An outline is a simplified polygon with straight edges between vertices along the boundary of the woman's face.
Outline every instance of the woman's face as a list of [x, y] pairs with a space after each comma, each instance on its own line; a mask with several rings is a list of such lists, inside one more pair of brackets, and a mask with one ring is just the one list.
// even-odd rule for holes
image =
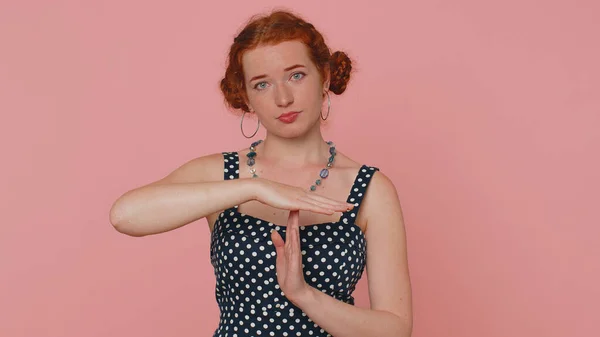
[[325, 90], [328, 86], [329, 81], [323, 82], [319, 71], [311, 60], [309, 56], [307, 47], [300, 41], [287, 41], [274, 45], [260, 46], [245, 53], [242, 58], [245, 82], [249, 108], [256, 113], [263, 126], [270, 132], [282, 137], [293, 137], [303, 134], [318, 123]]

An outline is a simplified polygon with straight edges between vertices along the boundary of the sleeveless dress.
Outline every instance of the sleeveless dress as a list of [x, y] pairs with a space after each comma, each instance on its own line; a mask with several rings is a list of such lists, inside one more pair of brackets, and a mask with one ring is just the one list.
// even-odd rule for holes
[[[271, 229], [276, 229], [285, 241], [285, 227], [239, 212], [237, 205], [222, 212], [215, 223], [210, 242], [210, 256], [216, 280], [215, 296], [220, 310], [220, 322], [212, 337], [301, 336], [332, 336], [306, 316], [303, 311], [288, 300], [280, 289], [277, 281], [275, 248], [270, 238]], [[344, 212], [337, 222], [329, 222], [299, 227], [304, 276], [307, 284], [341, 301], [354, 305], [353, 291], [363, 272], [366, 264], [366, 237], [355, 222], [364, 194], [373, 175], [378, 168], [362, 165], [357, 174], [346, 201], [355, 205], [352, 210]], [[239, 157], [237, 152], [224, 152], [224, 176], [226, 180], [239, 178]]]

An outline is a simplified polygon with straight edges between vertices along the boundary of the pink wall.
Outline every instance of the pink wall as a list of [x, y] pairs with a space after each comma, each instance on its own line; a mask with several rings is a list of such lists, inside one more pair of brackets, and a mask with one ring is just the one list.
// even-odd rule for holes
[[[428, 1], [409, 2], [354, 2], [299, 1], [292, 6], [322, 29], [334, 49], [343, 48], [356, 60], [358, 70], [346, 94], [335, 98], [326, 137], [336, 142], [340, 150], [365, 163], [379, 167], [396, 182], [406, 217], [415, 311], [415, 337], [591, 336], [597, 334], [600, 291], [600, 223], [597, 212], [600, 164], [600, 50], [598, 42], [600, 5], [595, 1]], [[159, 178], [192, 157], [246, 146], [235, 116], [226, 112], [217, 88], [228, 47], [238, 27], [249, 16], [280, 1], [218, 2], [210, 6], [201, 1], [129, 1], [3, 1], [0, 7], [0, 144], [2, 152], [0, 203], [4, 219], [0, 229], [0, 337], [210, 336], [218, 321], [209, 251], [209, 234], [205, 220], [156, 237], [132, 238], [115, 232], [107, 220], [112, 202], [124, 191]], [[368, 306], [367, 284], [364, 278], [356, 295], [360, 306]]]

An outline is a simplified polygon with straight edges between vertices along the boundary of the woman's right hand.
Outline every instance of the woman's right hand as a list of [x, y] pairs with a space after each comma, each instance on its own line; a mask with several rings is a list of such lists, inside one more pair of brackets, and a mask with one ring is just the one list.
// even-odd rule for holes
[[262, 178], [252, 178], [259, 182], [257, 185], [256, 200], [262, 203], [276, 208], [290, 210], [303, 210], [330, 215], [336, 212], [343, 212], [351, 209], [355, 206], [349, 203], [336, 200], [315, 194], [309, 191], [306, 191], [299, 187], [288, 185]]

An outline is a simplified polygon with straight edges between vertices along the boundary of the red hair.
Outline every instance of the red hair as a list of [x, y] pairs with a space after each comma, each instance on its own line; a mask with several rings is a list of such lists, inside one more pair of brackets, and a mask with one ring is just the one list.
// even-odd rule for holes
[[247, 99], [242, 62], [243, 53], [261, 45], [274, 45], [285, 41], [296, 40], [303, 42], [308, 49], [310, 57], [320, 73], [322, 80], [324, 80], [328, 67], [331, 75], [329, 90], [338, 95], [345, 91], [352, 70], [351, 61], [345, 52], [338, 51], [332, 54], [322, 35], [314, 26], [298, 16], [287, 11], [277, 10], [267, 15], [256, 17], [249, 22], [234, 39], [229, 51], [225, 75], [220, 84], [220, 88], [228, 105], [234, 109], [239, 109], [248, 112]]

